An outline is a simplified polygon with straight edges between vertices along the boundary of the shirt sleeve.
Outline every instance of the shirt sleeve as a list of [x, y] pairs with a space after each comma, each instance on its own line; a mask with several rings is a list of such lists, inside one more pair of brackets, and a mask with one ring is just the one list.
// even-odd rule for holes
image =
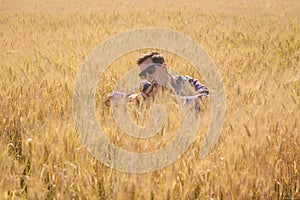
[[195, 89], [197, 93], [204, 93], [209, 94], [209, 90], [196, 79], [189, 76], [185, 76], [185, 77], [188, 81]]
[[149, 92], [146, 92], [150, 89], [151, 85], [152, 84], [147, 81], [143, 81], [141, 84], [142, 86], [141, 91], [146, 94], [147, 93]]

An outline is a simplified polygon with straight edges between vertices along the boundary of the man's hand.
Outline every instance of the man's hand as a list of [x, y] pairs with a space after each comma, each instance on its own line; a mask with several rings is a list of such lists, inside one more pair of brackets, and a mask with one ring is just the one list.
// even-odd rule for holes
[[179, 98], [186, 101], [200, 98], [201, 100], [203, 96], [204, 97], [209, 97], [209, 94], [205, 92], [203, 92], [199, 94], [197, 92], [195, 95], [189, 96], [179, 96]]
[[104, 100], [104, 104], [107, 106], [110, 106], [111, 104], [111, 100], [112, 100], [116, 99], [114, 100], [121, 98], [125, 96], [125, 94], [121, 92], [114, 92], [110, 93]]
[[114, 92], [110, 93], [104, 100], [104, 104], [107, 106], [110, 106], [112, 100], [116, 100], [121, 98], [125, 96], [126, 95], [126, 96], [130, 103], [131, 102], [135, 101], [139, 103], [144, 96], [143, 93], [140, 93], [127, 95], [123, 93], [121, 92]]

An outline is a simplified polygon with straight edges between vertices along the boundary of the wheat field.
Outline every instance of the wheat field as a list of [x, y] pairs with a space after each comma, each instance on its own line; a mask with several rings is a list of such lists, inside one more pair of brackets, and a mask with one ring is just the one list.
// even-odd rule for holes
[[[0, 199], [300, 199], [300, 25], [300, 3], [296, 0], [279, 1], [255, 0], [250, 2], [234, 0], [224, 1], [186, 1], [176, 0], [169, 2], [140, 1], [136, 0], [128, 2], [118, 0], [112, 1], [78, 0], [56, 1], [22, 0], [1, 0], [0, 9], [0, 161]], [[82, 63], [91, 50], [99, 44], [114, 35], [131, 29], [149, 27], [165, 27], [190, 36], [205, 49], [217, 66], [222, 77], [226, 92], [226, 118], [220, 137], [213, 151], [204, 160], [197, 157], [210, 120], [211, 105], [209, 101], [201, 103], [204, 109], [200, 114], [202, 119], [195, 143], [173, 164], [154, 172], [138, 174], [121, 172], [106, 166], [94, 158], [87, 150], [77, 134], [72, 112], [72, 99], [76, 76]], [[131, 52], [119, 58], [107, 68], [103, 76], [99, 77], [99, 83], [96, 96], [96, 107], [98, 119], [111, 142], [120, 148], [138, 152], [151, 151], [168, 144], [174, 135], [166, 132], [146, 141], [134, 139], [121, 132], [114, 123], [110, 108], [103, 105], [102, 101], [126, 71], [134, 67], [136, 58], [146, 50], [144, 49]], [[161, 51], [167, 57], [167, 63], [180, 73], [193, 76], [203, 81], [201, 75], [185, 60], [167, 51]], [[169, 127], [174, 130], [178, 129], [179, 124], [175, 109], [170, 115]], [[148, 122], [147, 116], [133, 114], [141, 124]]]

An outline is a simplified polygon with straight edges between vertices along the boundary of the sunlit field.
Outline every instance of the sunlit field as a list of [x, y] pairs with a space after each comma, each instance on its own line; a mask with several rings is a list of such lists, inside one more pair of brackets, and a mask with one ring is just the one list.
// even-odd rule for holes
[[[176, 0], [168, 3], [135, 0], [128, 2], [118, 0], [110, 2], [69, 0], [65, 1], [11, 0], [1, 0], [0, 7], [0, 178], [0, 199], [300, 199], [300, 12], [300, 4], [298, 0], [250, 1], [184, 1]], [[77, 74], [86, 56], [99, 44], [114, 35], [132, 29], [152, 26], [171, 29], [182, 33], [192, 38], [206, 50], [218, 68], [223, 80], [226, 93], [226, 118], [220, 137], [215, 147], [208, 156], [202, 159], [198, 156], [211, 119], [211, 99], [201, 101], [200, 122], [196, 140], [184, 154], [173, 164], [154, 172], [138, 174], [122, 172], [106, 166], [92, 156], [78, 137], [72, 111], [73, 91]], [[156, 103], [164, 103], [169, 109], [168, 121], [165, 129], [150, 139], [137, 139], [127, 135], [118, 128], [111, 113], [111, 108], [104, 105], [103, 101], [106, 95], [113, 91], [119, 79], [129, 70], [136, 66], [135, 61], [143, 53], [152, 49], [141, 49], [129, 53], [115, 60], [99, 79], [95, 101], [95, 107], [98, 121], [112, 143], [118, 147], [133, 152], [150, 152], [167, 145], [171, 141], [180, 125], [179, 118], [180, 112], [176, 106], [158, 99]], [[203, 78], [193, 65], [179, 56], [164, 50], [159, 50], [165, 55], [168, 66], [178, 73], [195, 77], [205, 84]], [[130, 115], [135, 122], [144, 126], [150, 121], [147, 105], [142, 103], [140, 107], [131, 106]]]

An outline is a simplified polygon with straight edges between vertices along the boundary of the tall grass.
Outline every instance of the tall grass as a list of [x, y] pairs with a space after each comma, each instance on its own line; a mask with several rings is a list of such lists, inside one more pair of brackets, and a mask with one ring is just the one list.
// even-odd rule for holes
[[[0, 78], [0, 199], [7, 199], [84, 199], [275, 199], [300, 199], [300, 154], [299, 105], [300, 26], [298, 12], [300, 7], [297, 1], [256, 1], [251, 3], [232, 1], [228, 4], [217, 2], [193, 1], [166, 3], [156, 3], [152, 1], [127, 3], [119, 1], [112, 3], [93, 1], [86, 3], [74, 0], [70, 0], [65, 3], [29, 0], [20, 2], [16, 1], [3, 1], [0, 5], [0, 65], [1, 69]], [[78, 138], [72, 116], [72, 94], [76, 76], [81, 64], [90, 51], [101, 42], [113, 35], [127, 30], [147, 26], [160, 26], [173, 29], [188, 35], [196, 40], [211, 56], [223, 77], [227, 96], [227, 114], [223, 130], [215, 149], [204, 159], [198, 159], [198, 153], [210, 120], [210, 105], [208, 101], [202, 105], [206, 107], [201, 114], [202, 123], [195, 142], [182, 157], [173, 164], [155, 172], [143, 174], [127, 174], [107, 167], [92, 157]], [[148, 141], [134, 140], [117, 129], [109, 109], [101, 103], [105, 95], [112, 91], [118, 79], [133, 66], [135, 60], [143, 50], [130, 53], [115, 61], [99, 79], [96, 101], [97, 114], [99, 122], [113, 143], [120, 147], [132, 151], [149, 151], [167, 144], [173, 135], [161, 134]], [[173, 54], [163, 51], [168, 60], [168, 64], [181, 73], [193, 76], [201, 80], [201, 75], [187, 62]], [[175, 116], [170, 115], [174, 129], [179, 126]]]

